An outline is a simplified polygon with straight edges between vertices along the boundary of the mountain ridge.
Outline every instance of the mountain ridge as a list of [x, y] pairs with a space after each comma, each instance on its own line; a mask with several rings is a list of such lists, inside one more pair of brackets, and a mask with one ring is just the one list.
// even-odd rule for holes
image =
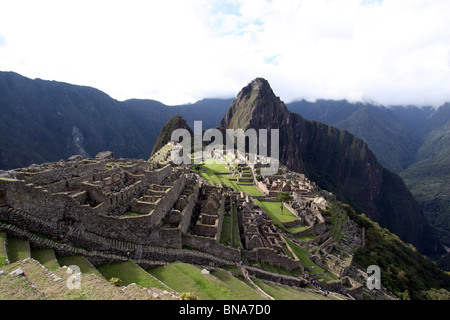
[[[405, 241], [413, 244], [423, 252], [429, 251], [433, 252], [437, 250], [439, 246], [436, 241], [425, 232], [429, 228], [419, 207], [399, 176], [382, 167], [378, 162], [375, 156], [364, 141], [354, 136], [347, 131], [330, 126], [317, 121], [306, 120], [298, 114], [290, 112], [282, 101], [274, 95], [267, 81], [258, 77], [241, 90], [225, 115], [220, 125], [225, 128], [280, 129], [280, 161], [294, 171], [303, 172], [312, 180], [317, 182], [321, 188], [331, 191], [343, 201], [348, 201], [350, 205], [359, 211], [365, 213], [383, 226], [388, 228]], [[397, 188], [392, 191], [392, 185]]]
[[[33, 163], [40, 163], [58, 160], [85, 151], [89, 156], [103, 150], [112, 150], [117, 157], [148, 158], [164, 123], [179, 113], [191, 126], [193, 120], [204, 120], [203, 129], [216, 126], [221, 120], [234, 99], [207, 99], [191, 105], [167, 106], [155, 100], [143, 99], [115, 100], [105, 93], [94, 88], [38, 79], [32, 80], [13, 72], [0, 72], [0, 124], [0, 168], [7, 169], [27, 166]], [[286, 127], [290, 138], [282, 143], [282, 148], [293, 151], [292, 156], [285, 159], [287, 165], [294, 165], [292, 159], [300, 157], [301, 150], [294, 141], [301, 140], [300, 135], [296, 136], [290, 124], [294, 122], [300, 127], [308, 126], [308, 131], [321, 135], [323, 147], [333, 142], [326, 139], [328, 131], [335, 137], [343, 137], [340, 141], [349, 146], [360, 144], [359, 140], [351, 138], [346, 133], [322, 124], [307, 121], [301, 116], [297, 116], [292, 113], [291, 104], [282, 105], [286, 108], [276, 114], [261, 115], [261, 121], [267, 121], [270, 125], [272, 116], [282, 118], [286, 115], [290, 122]], [[417, 121], [420, 117], [412, 117], [408, 119], [402, 118], [409, 128], [420, 125]], [[310, 158], [307, 164], [314, 175], [314, 160], [311, 154], [305, 154]], [[355, 159], [366, 154], [364, 147], [352, 155]], [[304, 169], [305, 165], [304, 160], [298, 161], [299, 168]], [[67, 118], [74, 121], [61, 121], [59, 113]], [[327, 184], [327, 177], [322, 177], [322, 183]], [[337, 167], [337, 162], [328, 165]]]
[[[287, 105], [290, 111], [299, 113], [307, 119], [320, 121], [349, 131], [365, 141], [376, 155], [382, 165], [400, 175], [423, 210], [428, 223], [436, 229], [443, 244], [450, 247], [450, 189], [448, 189], [450, 178], [450, 165], [449, 160], [450, 141], [447, 136], [450, 129], [450, 104], [446, 103], [436, 108], [428, 106], [421, 107], [413, 106], [392, 106], [388, 107], [369, 104], [354, 104], [347, 101], [318, 100], [314, 102], [300, 101]], [[450, 271], [450, 264], [446, 263], [446, 269]], [[368, 117], [372, 117], [372, 121], [368, 121]]]
[[5, 170], [64, 159], [74, 154], [81, 154], [85, 156], [93, 156], [103, 150], [112, 150], [117, 157], [138, 158], [148, 158], [164, 123], [179, 113], [191, 124], [195, 120], [203, 120], [205, 129], [216, 125], [231, 101], [226, 99], [216, 99], [202, 100], [195, 104], [169, 107], [155, 100], [141, 99], [131, 99], [124, 101], [117, 101], [98, 89], [61, 82], [27, 78], [14, 72], [0, 72], [0, 145], [0, 168]]

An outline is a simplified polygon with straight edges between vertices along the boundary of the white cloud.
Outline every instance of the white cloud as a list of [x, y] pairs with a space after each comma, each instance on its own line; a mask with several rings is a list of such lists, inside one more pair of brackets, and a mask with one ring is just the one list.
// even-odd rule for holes
[[206, 97], [231, 97], [256, 76], [265, 77], [282, 100], [328, 98], [335, 99], [372, 100], [385, 104], [439, 104], [450, 99], [450, 19], [450, 0], [395, 0], [373, 1], [349, 0], [279, 0], [265, 1], [257, 0], [211, 1], [206, 0], [126, 1], [0, 1], [0, 32], [7, 41], [0, 48], [0, 70], [15, 71], [27, 76], [93, 86], [120, 100], [136, 97], [154, 99], [170, 104], [190, 102]]

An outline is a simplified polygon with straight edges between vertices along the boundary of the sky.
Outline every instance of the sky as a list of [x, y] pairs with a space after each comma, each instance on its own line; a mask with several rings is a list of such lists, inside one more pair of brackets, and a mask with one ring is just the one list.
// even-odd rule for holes
[[126, 1], [44, 0], [0, 0], [0, 71], [14, 71], [27, 77], [61, 81], [98, 88], [117, 100], [136, 98], [157, 100], [169, 105], [195, 102], [204, 98], [232, 98], [255, 77], [262, 77], [268, 80], [277, 96], [286, 102], [302, 99], [313, 101], [317, 99], [343, 99], [376, 103], [384, 105], [428, 105], [439, 106], [450, 99], [450, 0], [233, 0], [229, 1], [207, 0], [130, 0]]

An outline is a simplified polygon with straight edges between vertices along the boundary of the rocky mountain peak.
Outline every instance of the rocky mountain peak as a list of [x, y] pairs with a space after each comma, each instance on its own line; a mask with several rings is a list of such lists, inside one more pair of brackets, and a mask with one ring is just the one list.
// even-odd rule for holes
[[257, 78], [256, 78], [250, 82], [249, 86], [251, 86], [252, 91], [257, 91], [261, 93], [264, 93], [269, 91], [273, 93], [273, 92], [268, 81], [266, 79], [259, 77]]
[[241, 90], [225, 115], [220, 125], [225, 128], [239, 128], [246, 129], [252, 127], [259, 127], [259, 124], [268, 124], [267, 129], [278, 128], [278, 125], [285, 122], [288, 122], [289, 112], [284, 104], [274, 93], [268, 81], [263, 78], [256, 78]]
[[274, 93], [268, 81], [264, 78], [258, 77], [253, 80], [246, 86], [241, 90], [237, 96], [236, 100], [240, 101], [244, 100], [246, 102], [250, 102], [256, 99], [267, 99], [272, 100], [277, 98]]
[[176, 115], [170, 119], [162, 128], [152, 151], [151, 156], [160, 149], [166, 144], [170, 141], [172, 134], [173, 131], [177, 129], [184, 129], [188, 130], [193, 136], [193, 132], [185, 120], [180, 115]]

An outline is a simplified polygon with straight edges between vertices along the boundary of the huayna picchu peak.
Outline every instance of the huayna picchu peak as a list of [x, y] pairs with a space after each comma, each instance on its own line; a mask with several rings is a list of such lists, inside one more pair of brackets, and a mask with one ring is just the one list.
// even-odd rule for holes
[[252, 126], [255, 120], [263, 122], [267, 125], [266, 129], [277, 128], [283, 125], [283, 121], [285, 121], [286, 117], [289, 112], [284, 104], [278, 97], [276, 97], [270, 86], [268, 81], [262, 78], [256, 78], [241, 90], [235, 99], [220, 123], [220, 126], [231, 129], [242, 128], [240, 129], [256, 128]]

